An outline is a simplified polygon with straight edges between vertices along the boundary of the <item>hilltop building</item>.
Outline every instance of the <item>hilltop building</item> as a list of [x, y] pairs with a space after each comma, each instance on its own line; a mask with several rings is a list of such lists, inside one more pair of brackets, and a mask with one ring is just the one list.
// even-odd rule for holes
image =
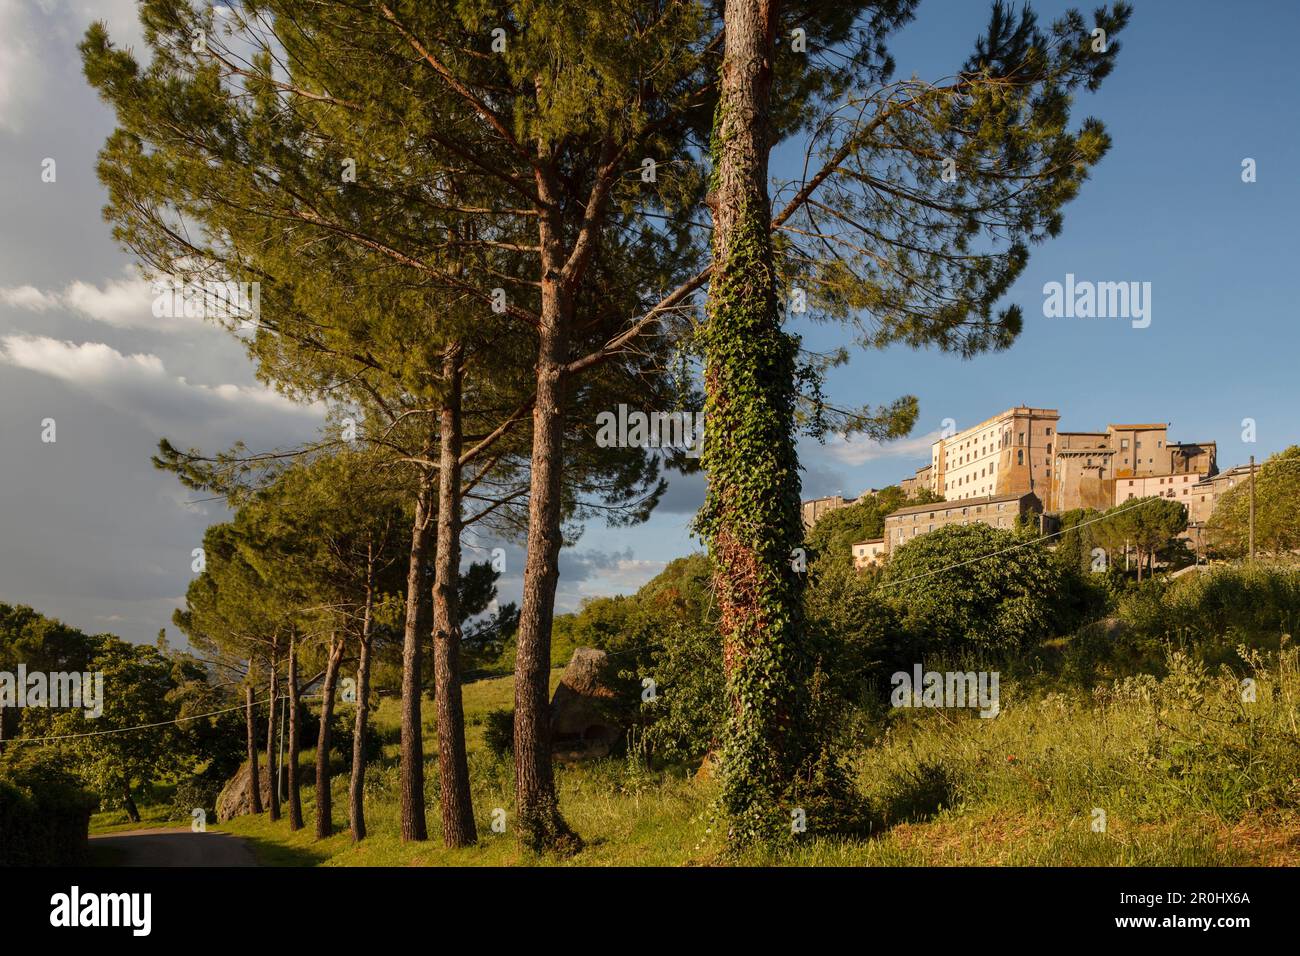
[[[1110, 423], [1104, 431], [1059, 431], [1059, 410], [1020, 404], [931, 445], [931, 461], [898, 483], [908, 497], [916, 498], [923, 488], [945, 500], [939, 504], [905, 506], [885, 517], [885, 537], [852, 544], [855, 568], [883, 561], [897, 544], [947, 524], [985, 523], [995, 527], [1012, 527], [1020, 516], [1031, 513], [1053, 515], [1080, 507], [1103, 511], [1128, 500], [1157, 495], [1177, 500], [1188, 508], [1189, 524], [1198, 527], [1207, 520], [1219, 495], [1234, 484], [1247, 469], [1235, 468], [1222, 476], [1218, 475], [1216, 442], [1169, 442], [1168, 423]], [[823, 514], [855, 502], [837, 495], [802, 502], [803, 521], [809, 529]]]
[[1012, 529], [1023, 516], [1042, 514], [1042, 503], [1033, 493], [1025, 492], [910, 506], [898, 509], [886, 516], [884, 524], [883, 554], [887, 555], [904, 543], [926, 533], [948, 525], [967, 525], [977, 523], [1007, 530]]

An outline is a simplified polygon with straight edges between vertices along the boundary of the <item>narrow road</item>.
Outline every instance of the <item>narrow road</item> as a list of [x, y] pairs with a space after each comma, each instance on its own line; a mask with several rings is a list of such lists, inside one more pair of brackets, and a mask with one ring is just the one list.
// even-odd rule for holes
[[135, 867], [236, 867], [257, 865], [253, 855], [242, 839], [221, 833], [195, 833], [188, 829], [144, 829], [90, 837], [92, 850], [107, 850], [109, 859], [105, 865]]

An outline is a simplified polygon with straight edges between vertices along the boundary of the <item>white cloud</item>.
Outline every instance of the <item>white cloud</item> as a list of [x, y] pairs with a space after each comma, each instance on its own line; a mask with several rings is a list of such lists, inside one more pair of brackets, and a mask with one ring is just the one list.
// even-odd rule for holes
[[193, 328], [197, 321], [176, 317], [155, 317], [153, 313], [154, 290], [151, 282], [129, 269], [125, 278], [107, 280], [101, 287], [79, 279], [71, 282], [61, 291], [43, 291], [32, 286], [0, 287], [0, 302], [24, 310], [41, 312], [62, 308], [89, 319], [122, 329], [145, 329], [171, 332]]
[[15, 366], [83, 385], [107, 383], [120, 379], [166, 381], [166, 376], [161, 359], [151, 354], [124, 355], [104, 343], [84, 343], [79, 345], [42, 336], [10, 335], [0, 339], [0, 359]]
[[60, 297], [56, 294], [46, 293], [30, 285], [24, 285], [15, 287], [0, 287], [0, 301], [11, 306], [29, 311], [43, 312], [60, 306]]
[[934, 431], [926, 435], [882, 443], [874, 440], [837, 435], [827, 441], [826, 450], [831, 456], [849, 465], [861, 465], [874, 460], [905, 457], [909, 458], [928, 457], [933, 443], [939, 439], [940, 431]]
[[158, 356], [145, 353], [126, 355], [103, 343], [75, 343], [42, 336], [9, 335], [0, 338], [0, 362], [55, 378], [96, 394], [111, 404], [154, 413], [171, 411], [184, 404], [198, 402], [207, 406], [250, 406], [294, 414], [318, 416], [325, 410], [318, 404], [306, 405], [297, 403], [266, 387], [228, 384], [208, 385], [190, 383], [184, 378], [169, 374]]

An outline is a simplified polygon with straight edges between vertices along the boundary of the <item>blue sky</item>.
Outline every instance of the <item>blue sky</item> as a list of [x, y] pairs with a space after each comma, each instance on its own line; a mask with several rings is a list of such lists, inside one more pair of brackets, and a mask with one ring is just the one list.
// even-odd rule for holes
[[[1300, 441], [1300, 382], [1295, 371], [1300, 313], [1295, 294], [1300, 181], [1295, 174], [1300, 145], [1293, 43], [1300, 30], [1300, 5], [1288, 3], [1139, 2], [1124, 34], [1117, 66], [1097, 93], [1077, 96], [1073, 115], [1102, 118], [1112, 138], [1112, 148], [1066, 212], [1062, 235], [1034, 248], [1029, 265], [1006, 299], [1024, 308], [1025, 329], [1010, 351], [966, 360], [932, 350], [854, 351], [850, 365], [832, 372], [826, 396], [840, 406], [883, 403], [905, 393], [918, 395], [921, 414], [911, 439], [875, 448], [859, 441], [842, 448], [803, 442], [804, 496], [858, 492], [896, 482], [929, 461], [927, 436], [951, 416], [962, 429], [1018, 403], [1060, 409], [1062, 430], [1103, 429], [1109, 422], [1168, 421], [1171, 440], [1216, 440], [1221, 468], [1264, 456]], [[983, 2], [921, 3], [917, 17], [892, 44], [899, 75], [939, 79], [961, 65], [988, 16]], [[1043, 318], [1043, 285], [1069, 274], [1096, 281], [1143, 281], [1152, 283], [1152, 323], [1141, 330], [1122, 320]], [[662, 512], [637, 531], [589, 529], [582, 546], [614, 553], [629, 547], [648, 567], [693, 549], [685, 514]], [[800, 328], [808, 348], [827, 349], [849, 340], [843, 327]], [[1034, 3], [1043, 24], [1073, 5], [1089, 12], [1090, 4]], [[1257, 443], [1243, 443], [1241, 421], [1257, 421]], [[1241, 182], [1242, 159], [1257, 163], [1257, 182]], [[775, 172], [794, 174], [788, 163]]]
[[[920, 420], [912, 438], [886, 446], [803, 443], [804, 496], [857, 492], [897, 481], [928, 460], [928, 437], [949, 417], [963, 428], [1016, 403], [1057, 407], [1063, 429], [1097, 429], [1115, 421], [1170, 421], [1172, 440], [1217, 440], [1221, 468], [1300, 442], [1294, 295], [1300, 193], [1293, 40], [1300, 34], [1300, 4], [1139, 0], [1115, 70], [1097, 94], [1081, 94], [1075, 113], [1103, 118], [1114, 144], [1066, 215], [1062, 236], [1036, 248], [1026, 271], [1008, 298], [1024, 308], [1025, 332], [1008, 352], [967, 361], [932, 351], [855, 352], [849, 367], [832, 372], [826, 395], [839, 405], [879, 404], [909, 393], [920, 397]], [[153, 322], [145, 295], [99, 214], [105, 195], [94, 174], [95, 154], [112, 128], [112, 117], [83, 80], [75, 47], [91, 18], [105, 18], [115, 41], [140, 47], [133, 0], [0, 0], [0, 438], [0, 601], [27, 603], [86, 629], [150, 641], [184, 599], [193, 548], [223, 512], [150, 467], [149, 458], [162, 434], [187, 447], [225, 448], [240, 438], [256, 448], [310, 437], [319, 416], [264, 392], [238, 345], [209, 325]], [[587, 596], [634, 591], [672, 559], [696, 548], [687, 526], [704, 493], [700, 477], [674, 480], [661, 509], [643, 526], [613, 530], [594, 525], [562, 555], [558, 607], [572, 610]], [[988, 17], [986, 0], [922, 0], [918, 16], [891, 44], [901, 76], [941, 79], [961, 66]], [[1069, 274], [1096, 281], [1151, 282], [1153, 322], [1144, 330], [1119, 320], [1045, 319], [1042, 286]], [[802, 330], [807, 347], [824, 350], [850, 338], [847, 330], [825, 326]], [[500, 597], [518, 598], [523, 555], [511, 546]], [[1054, 0], [1034, 5], [1046, 23], [1070, 5]], [[57, 444], [40, 442], [41, 422], [49, 416], [58, 422]], [[1257, 182], [1241, 182], [1241, 161], [1248, 156], [1257, 162]], [[1258, 423], [1258, 444], [1241, 442], [1241, 420]], [[44, 158], [57, 159], [57, 182], [40, 180]], [[794, 174], [779, 157], [777, 173]]]

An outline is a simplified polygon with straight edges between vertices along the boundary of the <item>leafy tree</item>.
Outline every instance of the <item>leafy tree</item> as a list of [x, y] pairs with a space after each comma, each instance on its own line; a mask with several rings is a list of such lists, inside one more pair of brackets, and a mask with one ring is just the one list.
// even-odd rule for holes
[[[1270, 457], [1258, 467], [1255, 476], [1255, 538], [1257, 551], [1273, 555], [1289, 554], [1300, 549], [1300, 445], [1295, 445]], [[1249, 554], [1250, 489], [1246, 480], [1226, 490], [1218, 499], [1208, 525], [1211, 546], [1225, 556], [1239, 557]]]
[[195, 669], [178, 681], [173, 662], [154, 647], [131, 644], [107, 635], [95, 639], [95, 649], [88, 665], [91, 671], [104, 674], [103, 713], [99, 718], [87, 718], [83, 710], [49, 711], [48, 733], [53, 736], [77, 736], [56, 745], [67, 750], [71, 765], [86, 787], [106, 801], [119, 801], [133, 822], [141, 819], [131, 792], [138, 787], [193, 771], [195, 755], [179, 718], [185, 716], [179, 693], [184, 679], [202, 680], [207, 676]]
[[[78, 630], [59, 621], [45, 616], [25, 605], [16, 606], [0, 603], [0, 670], [15, 674], [18, 665], [23, 662], [30, 671], [57, 672], [85, 672], [94, 647], [93, 639]], [[24, 710], [4, 706], [0, 701], [0, 755], [5, 751], [5, 741], [22, 735]]]
[[917, 496], [910, 498], [897, 486], [889, 486], [873, 494], [863, 494], [854, 503], [824, 514], [805, 535], [805, 547], [808, 552], [810, 572], [815, 564], [822, 569], [832, 566], [838, 569], [853, 567], [852, 544], [865, 540], [883, 538], [885, 516], [901, 507], [944, 500], [927, 489], [921, 489]]
[[1177, 536], [1187, 528], [1187, 512], [1185, 507], [1174, 499], [1154, 496], [1145, 498], [1129, 500], [1104, 512], [1101, 520], [1095, 525], [1097, 538], [1112, 556], [1123, 553], [1131, 546], [1135, 552], [1137, 560], [1137, 581], [1142, 582], [1144, 563], [1149, 573], [1156, 558], [1169, 552]]
[[1058, 516], [1059, 528], [1054, 555], [1061, 565], [1078, 571], [1091, 573], [1094, 566], [1093, 549], [1101, 546], [1096, 525], [1102, 513], [1094, 509], [1080, 508], [1063, 512]]
[[1017, 533], [980, 524], [946, 526], [910, 540], [892, 552], [879, 584], [879, 592], [898, 607], [912, 654], [972, 652], [1006, 656], [1028, 647], [1073, 622], [1061, 622], [1058, 609], [1066, 595], [1066, 579], [1043, 546]]

